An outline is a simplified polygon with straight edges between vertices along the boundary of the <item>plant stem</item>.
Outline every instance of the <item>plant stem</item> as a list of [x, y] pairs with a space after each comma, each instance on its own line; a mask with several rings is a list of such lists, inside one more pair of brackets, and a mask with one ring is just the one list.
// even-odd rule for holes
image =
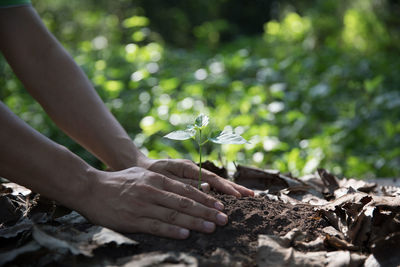
[[200, 191], [201, 187], [202, 171], [202, 149], [201, 134], [201, 130], [199, 130], [199, 181], [198, 188]]

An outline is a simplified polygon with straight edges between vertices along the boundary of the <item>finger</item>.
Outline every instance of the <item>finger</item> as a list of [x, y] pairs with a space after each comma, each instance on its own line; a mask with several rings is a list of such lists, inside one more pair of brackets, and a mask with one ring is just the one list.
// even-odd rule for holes
[[197, 180], [182, 178], [179, 177], [174, 175], [167, 175], [167, 177], [180, 182], [186, 184], [190, 185], [196, 188], [199, 188], [199, 181]]
[[[208, 182], [211, 186], [215, 188], [221, 192], [239, 197], [244, 196], [254, 196], [254, 192], [251, 190], [222, 178], [211, 172], [203, 169], [202, 171], [203, 177], [203, 181]], [[198, 179], [199, 167], [189, 160], [167, 160], [164, 167], [170, 171], [166, 176], [173, 178], [178, 177], [173, 174], [179, 175], [179, 178], [186, 178], [191, 179], [197, 181]], [[192, 182], [191, 185], [195, 186]]]
[[[224, 183], [228, 183], [237, 191], [243, 196], [254, 196], [254, 191], [230, 181], [220, 177], [216, 176], [215, 178], [210, 178], [213, 179], [222, 179], [223, 184]], [[199, 182], [195, 180], [191, 179], [183, 179], [173, 175], [169, 175], [167, 176], [183, 183], [188, 184], [197, 188], [198, 188], [199, 184]], [[200, 185], [203, 192], [209, 192], [210, 190], [210, 184], [208, 183], [203, 183]], [[208, 181], [208, 178], [204, 178], [207, 179]], [[213, 175], [213, 174], [214, 173], [210, 174]]]
[[199, 189], [199, 186], [201, 190], [206, 193], [209, 193], [211, 188], [210, 187], [210, 186], [207, 182], [199, 184], [199, 182], [195, 180], [189, 179], [179, 178], [175, 176], [171, 175], [168, 176], [168, 177], [185, 184], [188, 184], [194, 187]]
[[242, 195], [240, 191], [235, 187], [234, 188], [234, 183], [230, 182], [230, 181], [220, 177], [213, 173], [207, 170], [203, 170], [203, 181], [207, 182], [208, 183], [213, 187], [221, 192], [240, 198]]
[[174, 194], [188, 198], [205, 206], [222, 211], [224, 207], [222, 203], [216, 199], [198, 190], [193, 186], [174, 180], [162, 175], [153, 173], [152, 178], [155, 179], [151, 182], [157, 187], [155, 188], [161, 189], [160, 192], [164, 192], [163, 190], [174, 193]]
[[[251, 190], [243, 186], [237, 184], [233, 182], [218, 176], [215, 174], [207, 170], [204, 170], [204, 178], [203, 180], [208, 182], [212, 185], [217, 189], [221, 190], [221, 192], [227, 192], [223, 190], [230, 190], [230, 186], [231, 187], [237, 192], [239, 192], [240, 196], [236, 194], [232, 194], [239, 197], [242, 196], [254, 196], [254, 192]], [[227, 187], [229, 188], [227, 189], [223, 189]]]
[[231, 182], [232, 186], [244, 196], [254, 196], [254, 191], [247, 188], [243, 186], [237, 184], [233, 182]]
[[210, 233], [214, 231], [216, 227], [215, 223], [210, 221], [205, 220], [201, 218], [185, 214], [176, 210], [171, 209], [160, 206], [153, 206], [146, 216], [148, 216], [152, 218], [157, 219], [171, 225], [175, 225], [185, 229], [194, 230], [201, 232]]
[[143, 217], [135, 220], [135, 227], [134, 232], [139, 232], [152, 234], [158, 236], [166, 237], [176, 239], [186, 239], [190, 233], [188, 229], [171, 224], [155, 219]]
[[203, 183], [199, 186], [201, 186], [203, 192], [208, 193], [210, 192], [210, 188], [211, 189], [209, 184], [207, 183]]
[[[211, 186], [224, 193], [236, 196], [237, 197], [241, 197], [241, 193], [234, 187], [230, 184], [228, 180], [222, 178], [211, 172], [207, 170], [203, 169], [202, 172], [202, 180], [210, 184]], [[190, 161], [170, 161], [174, 163], [170, 165], [179, 164], [181, 171], [182, 177], [196, 180], [198, 179], [199, 167]], [[178, 166], [173, 166], [176, 167]]]
[[[209, 184], [207, 187], [207, 183], [201, 183], [201, 181], [189, 178], [189, 179], [185, 178], [181, 178], [183, 177], [182, 170], [182, 168], [177, 168], [176, 164], [175, 164], [174, 160], [163, 161], [164, 167], [163, 172], [162, 172], [155, 170], [151, 170], [154, 172], [159, 173], [165, 176], [174, 180], [179, 181], [186, 184], [190, 184], [190, 185], [199, 189], [203, 189], [203, 191], [209, 191]], [[182, 160], [177, 160], [180, 161]]]
[[[199, 201], [197, 202], [191, 198], [195, 195], [199, 196], [204, 199], [206, 203], [219, 203], [223, 209], [223, 204], [217, 201], [217, 202], [211, 197], [201, 192], [189, 185], [185, 185], [179, 182], [174, 181], [172, 182], [176, 183], [175, 188], [169, 188], [170, 190], [165, 191], [154, 188], [155, 192], [149, 196], [153, 203], [175, 210], [179, 211], [188, 215], [194, 216], [209, 221], [213, 222], [219, 225], [225, 225], [228, 220], [227, 216], [223, 213], [215, 209], [217, 205], [209, 204], [209, 206], [204, 205]], [[176, 193], [172, 191], [178, 191], [181, 193]], [[183, 192], [179, 187], [183, 187]]]

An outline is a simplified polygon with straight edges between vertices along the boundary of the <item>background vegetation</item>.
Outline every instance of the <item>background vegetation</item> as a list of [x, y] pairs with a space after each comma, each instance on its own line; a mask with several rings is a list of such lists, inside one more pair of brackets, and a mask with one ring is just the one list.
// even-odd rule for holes
[[[208, 146], [209, 159], [231, 166], [232, 162], [274, 169], [299, 175], [310, 173], [318, 166], [327, 168], [336, 174], [363, 178], [400, 176], [400, 59], [400, 22], [398, 1], [388, 0], [253, 1], [231, 0], [171, 0], [165, 1], [149, 0], [93, 1], [33, 0], [33, 4], [48, 27], [74, 57], [92, 81], [97, 91], [140, 148], [152, 158], [179, 157], [197, 159], [197, 150], [190, 141], [179, 143], [161, 138], [168, 132], [182, 128], [201, 112], [210, 115], [214, 128], [222, 130], [226, 125], [250, 140], [250, 144], [240, 146], [228, 145], [216, 150]], [[45, 135], [66, 146], [96, 167], [104, 167], [91, 155], [57, 129], [40, 107], [25, 91], [2, 57], [0, 63], [0, 99], [25, 121]]]

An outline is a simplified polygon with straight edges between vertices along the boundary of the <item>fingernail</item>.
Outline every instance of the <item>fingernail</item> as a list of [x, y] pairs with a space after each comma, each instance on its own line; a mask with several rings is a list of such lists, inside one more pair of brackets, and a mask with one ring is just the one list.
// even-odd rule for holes
[[208, 193], [210, 191], [210, 187], [208, 183], [203, 183], [202, 182], [201, 187], [203, 191], [203, 192]]
[[216, 217], [218, 222], [220, 225], [224, 225], [226, 224], [228, 219], [227, 215], [226, 215], [222, 213], [218, 213]]
[[224, 205], [220, 202], [215, 202], [215, 205], [214, 205], [216, 209], [222, 211], [224, 209]]
[[205, 231], [210, 232], [214, 231], [215, 227], [215, 224], [211, 222], [207, 221], [204, 221], [203, 223], [203, 227]]
[[189, 235], [189, 230], [182, 228], [179, 230], [179, 234], [181, 238], [187, 238]]

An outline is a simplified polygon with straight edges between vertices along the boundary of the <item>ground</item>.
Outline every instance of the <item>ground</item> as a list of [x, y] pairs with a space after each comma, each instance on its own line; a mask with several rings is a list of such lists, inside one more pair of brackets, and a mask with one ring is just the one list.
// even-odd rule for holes
[[[398, 198], [400, 191], [397, 187], [379, 185], [352, 179], [338, 179], [325, 170], [320, 169], [314, 174], [299, 178], [281, 174], [276, 171], [266, 171], [239, 165], [234, 178], [238, 183], [254, 188], [257, 193], [255, 197], [244, 197], [239, 199], [216, 192], [209, 192], [224, 203], [229, 222], [226, 226], [218, 227], [212, 235], [193, 232], [187, 240], [174, 240], [143, 234], [121, 234], [91, 223], [77, 213], [12, 183], [2, 183], [0, 191], [1, 219], [0, 232], [0, 265], [12, 266], [113, 266], [314, 266], [397, 266], [400, 262], [400, 256], [392, 255], [387, 251], [397, 251], [400, 247], [400, 202]], [[205, 167], [223, 176], [227, 176], [226, 171], [208, 163]]]

